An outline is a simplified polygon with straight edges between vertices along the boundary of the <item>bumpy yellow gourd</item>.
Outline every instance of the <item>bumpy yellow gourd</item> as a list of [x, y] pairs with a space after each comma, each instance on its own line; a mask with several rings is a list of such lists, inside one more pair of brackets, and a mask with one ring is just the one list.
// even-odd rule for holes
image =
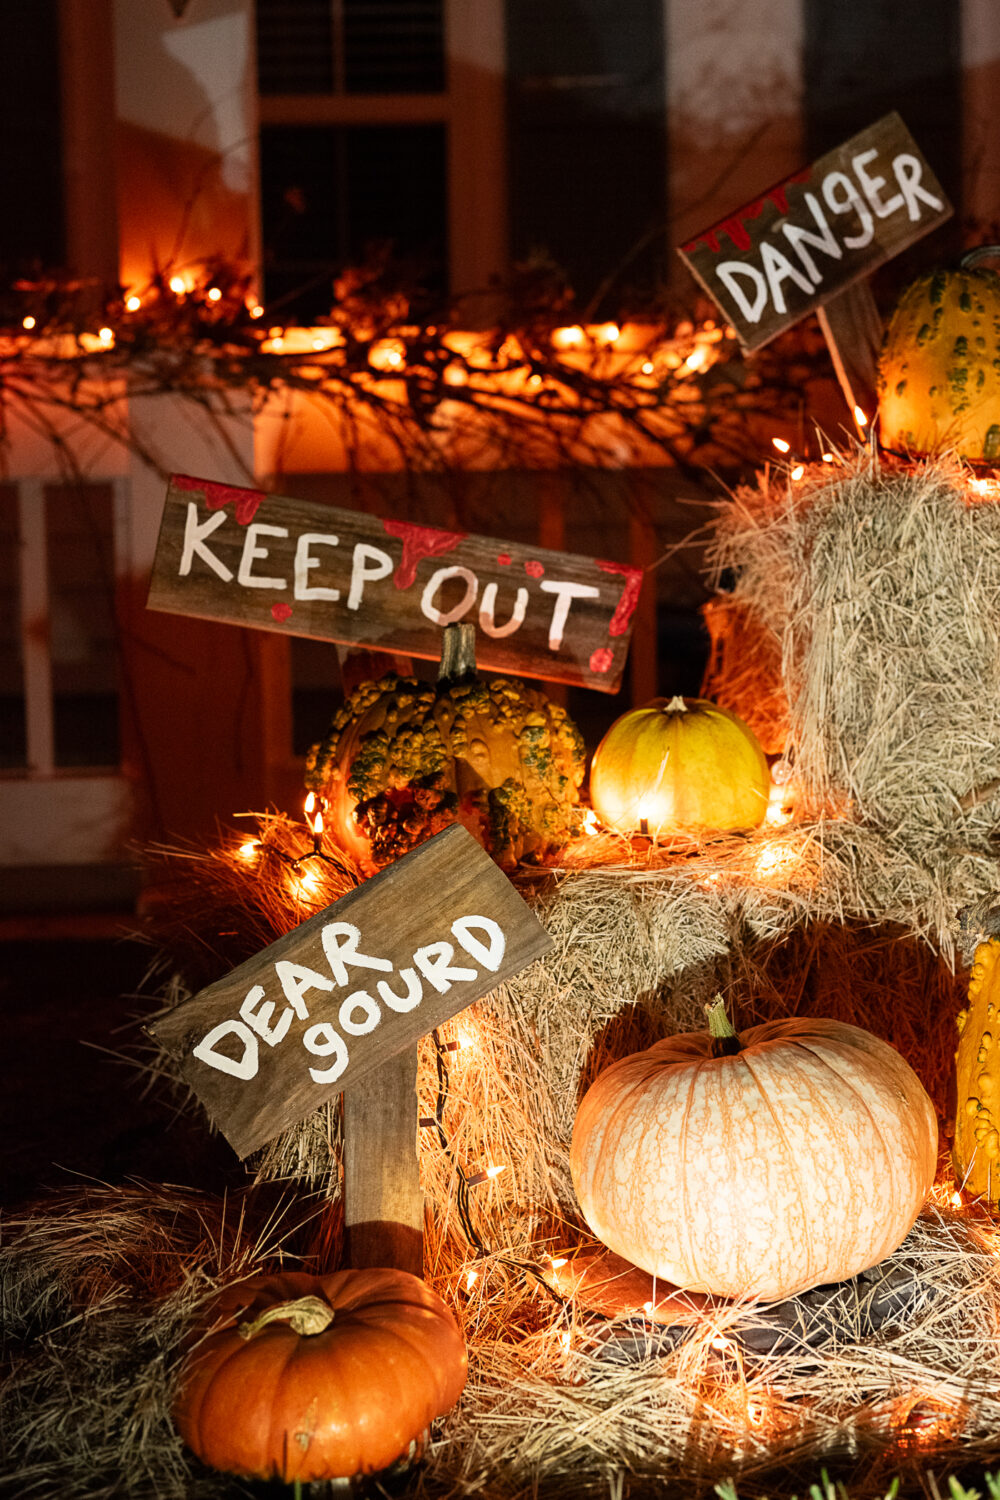
[[913, 455], [929, 455], [950, 452], [975, 461], [1000, 459], [1000, 276], [991, 270], [971, 268], [939, 270], [920, 278], [905, 291], [888, 325], [879, 364], [879, 436], [885, 448]]
[[995, 1205], [1000, 1201], [1000, 941], [991, 937], [977, 945], [968, 988], [968, 1008], [959, 1015], [960, 1038], [956, 1059], [956, 1116], [953, 1147], [953, 1164], [958, 1184], [969, 1196], [984, 1199]]

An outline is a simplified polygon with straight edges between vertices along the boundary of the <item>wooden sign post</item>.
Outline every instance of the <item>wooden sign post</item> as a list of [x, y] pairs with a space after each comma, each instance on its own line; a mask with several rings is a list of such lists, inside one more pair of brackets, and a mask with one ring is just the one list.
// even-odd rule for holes
[[[553, 942], [507, 878], [465, 829], [456, 824], [443, 831], [149, 1026], [155, 1039], [180, 1065], [180, 1073], [239, 1156], [244, 1157], [342, 1091], [345, 1099], [345, 1204], [352, 1264], [396, 1264], [419, 1272], [422, 1214], [417, 1159], [416, 1041], [549, 950]], [[402, 1068], [410, 1108], [401, 1116], [397, 1086]], [[388, 1064], [386, 1100], [380, 1099], [380, 1076]]]
[[176, 475], [169, 484], [147, 604], [152, 608], [437, 660], [442, 626], [464, 619], [476, 622], [479, 664], [489, 669], [616, 692], [620, 684], [643, 576], [641, 568], [388, 519]]
[[849, 408], [859, 404], [869, 418], [873, 413], [877, 354], [881, 339], [880, 321], [866, 278], [874, 269], [946, 220], [953, 211], [933, 172], [895, 111], [803, 170], [680, 247], [679, 254], [725, 315], [747, 352], [755, 351], [810, 312], [816, 310]]

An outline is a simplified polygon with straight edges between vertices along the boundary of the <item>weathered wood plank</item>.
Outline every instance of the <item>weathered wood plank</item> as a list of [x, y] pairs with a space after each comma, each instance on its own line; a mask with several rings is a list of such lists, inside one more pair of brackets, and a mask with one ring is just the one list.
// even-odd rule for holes
[[719, 307], [748, 352], [762, 345], [946, 220], [953, 211], [938, 181], [897, 113], [892, 112], [855, 137], [680, 247], [679, 254]]
[[415, 1045], [385, 1061], [361, 1086], [348, 1089], [344, 1096], [344, 1190], [348, 1259], [353, 1268], [390, 1265], [422, 1275], [423, 1197], [419, 1180], [417, 1074], [418, 1054]]
[[182, 1075], [237, 1153], [242, 1157], [301, 1120], [331, 1096], [354, 1087], [392, 1057], [550, 949], [553, 942], [507, 878], [463, 827], [452, 825], [149, 1026], [152, 1036], [179, 1062]]
[[175, 475], [168, 488], [148, 599], [151, 608], [437, 660], [442, 626], [464, 618], [477, 623], [478, 662], [488, 669], [617, 692], [622, 676], [643, 573], [630, 566], [458, 532], [451, 532]]

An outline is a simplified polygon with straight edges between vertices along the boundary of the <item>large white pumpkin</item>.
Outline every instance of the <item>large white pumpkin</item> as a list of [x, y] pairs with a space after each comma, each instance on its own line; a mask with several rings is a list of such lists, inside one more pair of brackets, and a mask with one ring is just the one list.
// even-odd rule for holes
[[789, 1019], [752, 1027], [736, 1038], [719, 1005], [711, 1021], [727, 1041], [703, 1032], [676, 1035], [612, 1065], [597, 1078], [579, 1106], [572, 1141], [570, 1170], [583, 1215], [600, 1241], [635, 1265], [680, 1287], [730, 1297], [786, 1298], [820, 1283], [841, 1281], [878, 1263], [905, 1239], [935, 1178], [938, 1127], [933, 1106], [915, 1073], [892, 1047], [859, 1028], [827, 1019]]

